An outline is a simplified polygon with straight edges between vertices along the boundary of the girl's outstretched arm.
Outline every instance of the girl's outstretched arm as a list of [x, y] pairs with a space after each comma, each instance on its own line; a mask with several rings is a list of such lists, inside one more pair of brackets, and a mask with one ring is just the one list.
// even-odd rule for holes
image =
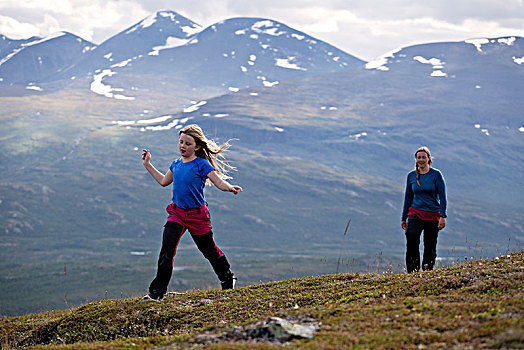
[[173, 175], [170, 169], [165, 175], [159, 171], [150, 163], [151, 157], [150, 151], [146, 149], [143, 149], [142, 157], [143, 161], [143, 164], [146, 169], [160, 185], [164, 187], [170, 185], [173, 181]]
[[222, 191], [233, 192], [236, 196], [238, 193], [243, 191], [241, 187], [239, 186], [229, 184], [228, 182], [219, 177], [216, 171], [212, 170], [207, 176], [215, 186]]

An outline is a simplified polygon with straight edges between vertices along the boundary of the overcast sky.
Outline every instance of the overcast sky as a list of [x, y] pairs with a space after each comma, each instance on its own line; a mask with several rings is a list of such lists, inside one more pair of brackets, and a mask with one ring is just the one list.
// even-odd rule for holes
[[447, 41], [458, 41], [472, 38], [510, 36], [524, 36], [524, 0], [321, 0], [110, 0], [0, 0], [0, 33], [12, 39], [27, 38], [31, 36], [44, 36], [64, 30], [98, 44], [158, 10], [173, 10], [205, 27], [222, 20], [234, 17], [259, 17], [273, 19], [331, 44], [351, 54], [366, 60], [370, 60], [398, 48], [421, 43]]

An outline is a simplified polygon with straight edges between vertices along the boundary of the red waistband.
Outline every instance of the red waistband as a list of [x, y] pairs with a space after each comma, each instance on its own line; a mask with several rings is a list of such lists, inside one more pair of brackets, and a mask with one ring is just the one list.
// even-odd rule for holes
[[411, 215], [415, 215], [422, 220], [433, 221], [439, 221], [440, 217], [440, 211], [436, 212], [432, 212], [421, 210], [411, 207], [409, 207], [408, 216]]
[[171, 204], [172, 208], [185, 211], [187, 212], [194, 211], [199, 211], [203, 208], [206, 207], [206, 203], [205, 203], [199, 207], [195, 208], [190, 208], [186, 209], [179, 207], [173, 202]]

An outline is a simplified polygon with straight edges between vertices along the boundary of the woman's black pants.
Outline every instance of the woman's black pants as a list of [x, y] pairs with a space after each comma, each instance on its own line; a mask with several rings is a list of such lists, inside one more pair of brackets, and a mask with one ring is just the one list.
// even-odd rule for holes
[[432, 270], [434, 266], [436, 258], [436, 251], [438, 232], [438, 221], [432, 221], [422, 220], [415, 215], [410, 215], [407, 219], [407, 228], [405, 232], [407, 241], [406, 262], [407, 272], [409, 273], [420, 270], [420, 251], [419, 251], [421, 232], [424, 231], [424, 237], [423, 235], [424, 245], [422, 268], [424, 270]]
[[[167, 291], [168, 285], [171, 278], [173, 268], [174, 258], [178, 244], [184, 231], [184, 227], [178, 223], [170, 221], [165, 224], [163, 234], [162, 245], [158, 261], [157, 273], [149, 288], [149, 294], [155, 298], [162, 297]], [[230, 265], [223, 252], [217, 247], [213, 238], [213, 232], [211, 231], [203, 235], [191, 235], [198, 248], [209, 261], [219, 279], [222, 281], [226, 280], [230, 269]]]

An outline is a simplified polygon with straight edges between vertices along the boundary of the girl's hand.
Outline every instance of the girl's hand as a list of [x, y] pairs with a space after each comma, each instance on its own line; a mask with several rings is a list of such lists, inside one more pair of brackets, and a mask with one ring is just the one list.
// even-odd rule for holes
[[403, 230], [406, 230], [406, 221], [401, 221], [401, 226]]
[[150, 163], [151, 157], [150, 151], [146, 149], [142, 149], [143, 153], [142, 154], [143, 164], [146, 165]]
[[234, 185], [232, 185], [230, 189], [229, 190], [229, 191], [234, 193], [236, 196], [239, 192], [243, 192], [242, 187]]
[[438, 230], [442, 230], [446, 225], [446, 218], [441, 217], [439, 220], [438, 226]]

